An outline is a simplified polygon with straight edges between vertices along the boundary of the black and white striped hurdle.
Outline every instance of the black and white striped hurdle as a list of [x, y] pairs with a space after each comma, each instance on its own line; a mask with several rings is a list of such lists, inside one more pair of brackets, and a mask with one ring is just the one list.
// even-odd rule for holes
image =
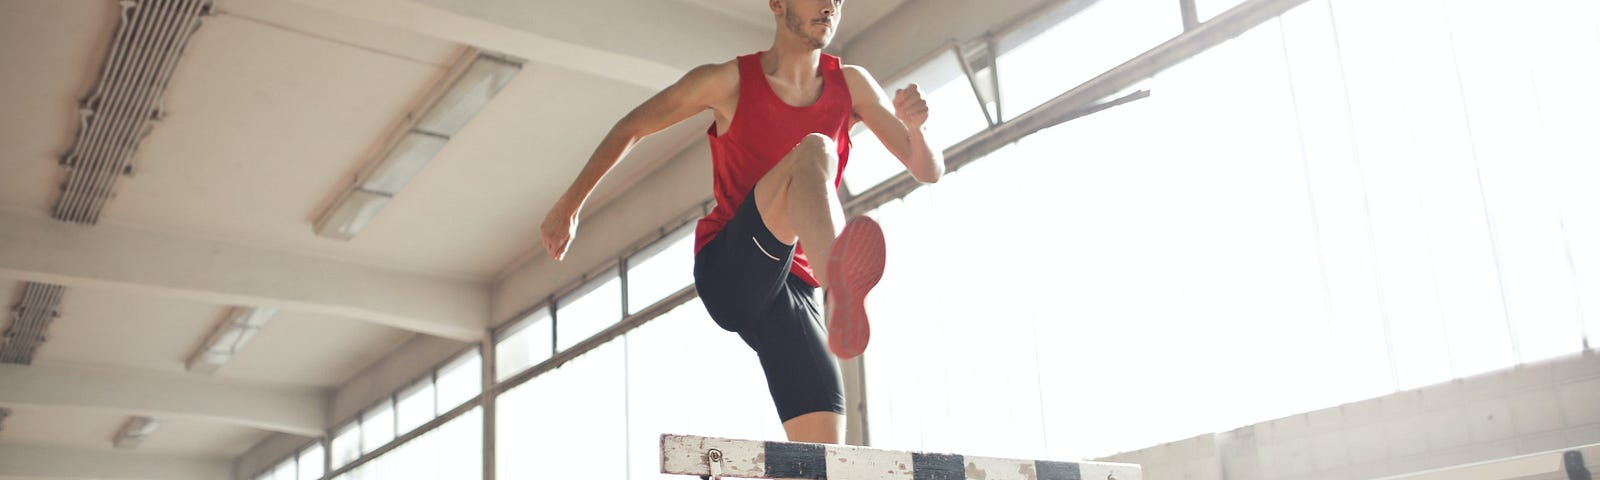
[[1138, 465], [1120, 463], [1025, 460], [887, 450], [852, 446], [728, 439], [696, 436], [666, 434], [661, 437], [661, 473], [721, 478], [869, 480], [1142, 480], [1142, 472]]

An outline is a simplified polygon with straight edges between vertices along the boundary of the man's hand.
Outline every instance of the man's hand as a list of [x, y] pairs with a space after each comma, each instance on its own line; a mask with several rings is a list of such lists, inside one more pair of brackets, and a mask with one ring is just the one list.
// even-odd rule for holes
[[896, 117], [906, 124], [907, 128], [913, 130], [920, 129], [928, 119], [929, 111], [927, 104], [920, 92], [917, 84], [914, 83], [903, 89], [897, 90], [893, 101]]
[[559, 200], [556, 205], [552, 207], [542, 225], [541, 230], [542, 243], [547, 250], [550, 259], [559, 261], [563, 258], [577, 229], [578, 224], [577, 211]]

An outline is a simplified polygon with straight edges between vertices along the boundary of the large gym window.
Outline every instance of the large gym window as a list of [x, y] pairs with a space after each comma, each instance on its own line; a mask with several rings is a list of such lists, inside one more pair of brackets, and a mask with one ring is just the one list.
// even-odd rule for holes
[[382, 480], [399, 478], [421, 480], [448, 480], [482, 478], [482, 428], [483, 420], [480, 408], [475, 407], [435, 429], [414, 438], [336, 478], [342, 480]]
[[1087, 7], [1035, 36], [1026, 28], [999, 41], [1002, 53], [997, 60], [1002, 105], [1008, 119], [1013, 118], [1098, 75], [1181, 33], [1182, 21], [1176, 0], [1100, 0], [1084, 3]]
[[556, 301], [556, 337], [558, 350], [566, 350], [621, 320], [622, 319], [621, 280], [614, 269], [560, 298]]
[[336, 432], [331, 442], [331, 467], [336, 469], [348, 464], [360, 457], [361, 453], [359, 422], [352, 422]]
[[442, 415], [478, 395], [482, 385], [482, 362], [478, 349], [473, 349], [437, 369], [436, 381], [437, 414]]
[[693, 284], [694, 238], [695, 222], [689, 222], [641, 251], [630, 256], [625, 263], [627, 271], [627, 300], [629, 308], [628, 314], [632, 315], [680, 290]]
[[710, 318], [700, 300], [694, 299], [627, 334], [627, 458], [629, 478], [636, 480], [661, 477], [659, 447], [661, 433], [694, 432], [727, 438], [759, 438], [782, 439], [784, 435], [765, 385], [764, 376], [754, 352], [735, 334], [721, 329]]
[[[891, 264], [874, 298], [873, 345], [866, 355], [870, 432], [875, 447], [1089, 459], [1579, 351], [1600, 332], [1600, 322], [1582, 308], [1600, 303], [1600, 286], [1583, 280], [1600, 274], [1599, 167], [1600, 147], [1584, 139], [1600, 121], [1579, 111], [1600, 109], [1600, 96], [1589, 86], [1600, 81], [1600, 41], [1571, 39], [1573, 32], [1594, 32], [1593, 15], [1562, 14], [1562, 2], [1536, 2], [1514, 9], [1465, 3], [1314, 1], [1149, 79], [1151, 97], [1036, 133], [876, 213], [884, 224]], [[1140, 3], [1104, 1], [1047, 34], [1001, 57], [1002, 99], [1036, 105], [1099, 73], [1054, 69], [1089, 64], [1103, 70], [1176, 33], [1175, 2], [1161, 1], [1160, 31], [1132, 38], [1117, 59], [1069, 61], [1090, 37], [1110, 52], [1143, 24], [1088, 16], [1103, 7]], [[1123, 30], [1089, 36], [1069, 29]]]
[[315, 480], [323, 478], [325, 463], [323, 445], [319, 442], [312, 445], [301, 452], [298, 457], [297, 462], [298, 480]]
[[392, 404], [387, 398], [368, 410], [362, 415], [361, 422], [362, 437], [361, 441], [363, 454], [368, 453], [393, 440], [395, 436], [395, 416]]
[[495, 347], [496, 365], [496, 381], [502, 381], [533, 366], [550, 358], [553, 353], [553, 330], [548, 307], [542, 307], [520, 320], [502, 335]]
[[624, 341], [612, 341], [588, 352], [554, 370], [548, 371], [501, 394], [497, 399], [496, 464], [498, 478], [625, 478], [627, 454], [621, 449], [625, 445], [626, 423], [625, 408]]
[[396, 395], [396, 418], [397, 432], [403, 434], [411, 431], [421, 426], [434, 418], [436, 414], [435, 397], [435, 391], [433, 379], [429, 376], [423, 378], [402, 390]]

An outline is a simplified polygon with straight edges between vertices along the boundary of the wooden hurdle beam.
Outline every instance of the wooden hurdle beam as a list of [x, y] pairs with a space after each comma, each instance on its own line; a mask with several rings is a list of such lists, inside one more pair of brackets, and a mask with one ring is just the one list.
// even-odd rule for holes
[[715, 479], [726, 478], [863, 480], [1143, 480], [1141, 467], [1133, 464], [1096, 462], [1068, 462], [1011, 459], [876, 449], [856, 446], [727, 439], [710, 437], [664, 434], [661, 438], [661, 472], [666, 474], [693, 475]]

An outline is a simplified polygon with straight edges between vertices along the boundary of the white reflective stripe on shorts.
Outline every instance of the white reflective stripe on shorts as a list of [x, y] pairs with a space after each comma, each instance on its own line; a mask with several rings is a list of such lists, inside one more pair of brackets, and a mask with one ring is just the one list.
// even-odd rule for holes
[[761, 251], [765, 255], [772, 259], [772, 260], [781, 262], [781, 259], [770, 254], [760, 243], [755, 237], [751, 237], [752, 240]]

